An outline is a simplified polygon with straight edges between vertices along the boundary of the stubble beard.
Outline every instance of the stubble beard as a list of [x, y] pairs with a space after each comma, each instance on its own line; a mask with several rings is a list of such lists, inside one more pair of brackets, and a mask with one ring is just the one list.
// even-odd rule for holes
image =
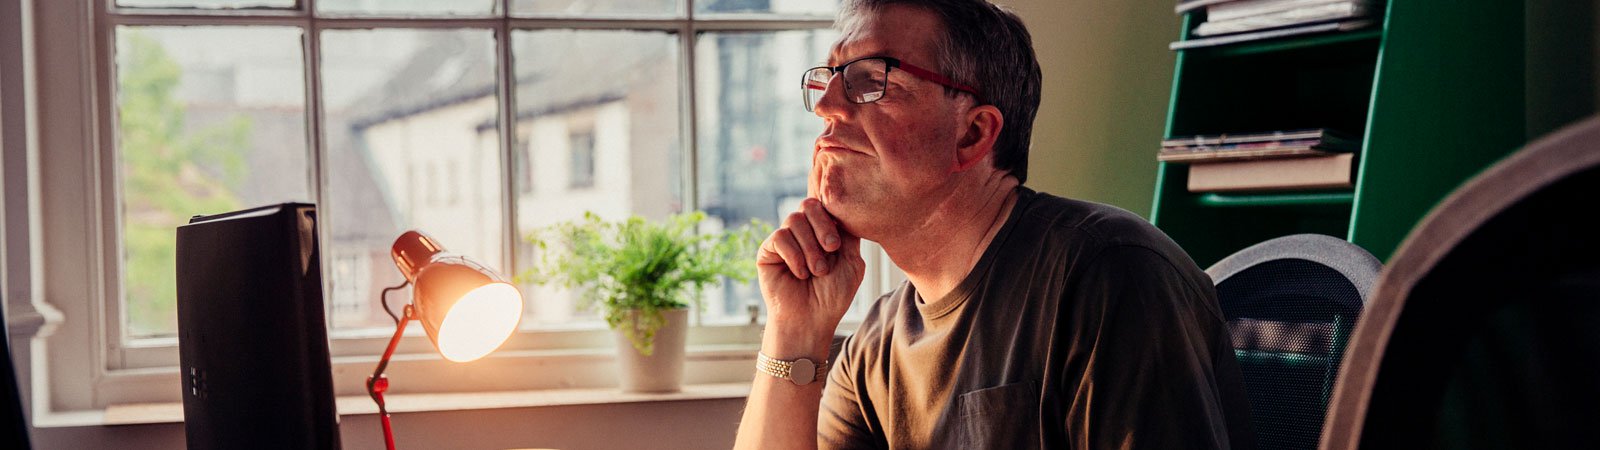
[[858, 207], [855, 203], [856, 199], [851, 196], [855, 193], [849, 187], [849, 180], [844, 166], [831, 158], [817, 158], [814, 162], [811, 193], [822, 203], [825, 210], [836, 219], [845, 232], [858, 236], [860, 218], [858, 214]]
[[860, 238], [876, 241], [878, 237], [879, 221], [893, 221], [899, 205], [888, 204], [887, 197], [880, 186], [873, 186], [870, 179], [864, 179], [860, 170], [850, 171], [836, 161], [818, 159], [814, 168], [815, 185], [812, 192], [822, 204], [825, 210], [835, 218], [844, 231]]

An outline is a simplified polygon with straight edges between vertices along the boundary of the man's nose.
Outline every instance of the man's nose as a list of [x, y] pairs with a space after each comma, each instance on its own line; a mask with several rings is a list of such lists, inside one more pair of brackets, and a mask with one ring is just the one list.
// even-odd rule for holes
[[821, 97], [813, 108], [813, 112], [819, 117], [826, 119], [840, 119], [847, 118], [855, 105], [847, 101], [844, 82], [842, 73], [836, 73], [830, 79]]

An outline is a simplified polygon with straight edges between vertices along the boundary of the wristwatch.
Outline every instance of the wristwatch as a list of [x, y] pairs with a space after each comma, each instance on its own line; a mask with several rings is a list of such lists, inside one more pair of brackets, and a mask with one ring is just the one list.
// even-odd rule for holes
[[763, 353], [758, 352], [757, 371], [782, 379], [786, 379], [797, 385], [807, 385], [820, 378], [819, 374], [827, 374], [828, 361], [818, 363], [806, 358], [800, 358], [793, 361], [784, 361], [773, 358]]

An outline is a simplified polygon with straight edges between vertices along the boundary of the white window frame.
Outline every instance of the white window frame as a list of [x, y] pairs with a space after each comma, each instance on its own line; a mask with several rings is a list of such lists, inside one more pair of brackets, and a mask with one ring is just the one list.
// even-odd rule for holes
[[[319, 38], [320, 30], [372, 28], [471, 28], [492, 30], [499, 59], [499, 132], [503, 172], [513, 170], [515, 91], [506, 83], [514, 67], [508, 35], [515, 29], [616, 29], [670, 31], [679, 39], [680, 127], [686, 209], [697, 208], [696, 40], [700, 32], [826, 29], [833, 19], [776, 17], [769, 15], [694, 17], [693, 0], [685, 0], [679, 17], [667, 19], [582, 18], [314, 17], [315, 0], [303, 0], [296, 11], [237, 11], [118, 9], [112, 0], [0, 0], [19, 2], [31, 28], [29, 93], [30, 127], [38, 139], [29, 144], [28, 181], [13, 184], [38, 186], [29, 190], [39, 201], [5, 205], [8, 218], [22, 212], [39, 222], [32, 275], [43, 280], [44, 289], [7, 301], [31, 318], [44, 322], [31, 342], [31, 372], [35, 426], [93, 423], [108, 405], [181, 402], [176, 338], [144, 339], [128, 343], [122, 340], [120, 227], [114, 120], [114, 28], [119, 25], [277, 25], [303, 29], [308, 159], [313, 169], [307, 185], [319, 202], [323, 185]], [[391, 392], [483, 391], [604, 387], [615, 385], [613, 338], [605, 329], [543, 330], [517, 333], [496, 354], [464, 366], [442, 360], [419, 330], [408, 330], [388, 371], [395, 380]], [[690, 336], [686, 383], [748, 382], [761, 332], [753, 317], [750, 325], [695, 326]], [[331, 346], [337, 395], [363, 395], [363, 387], [391, 331], [334, 332]], [[861, 290], [883, 293], [905, 279], [870, 242], [864, 249], [870, 270]], [[507, 242], [515, 242], [515, 188], [509, 180], [504, 185]], [[507, 251], [503, 267], [511, 267], [512, 251]], [[844, 323], [840, 330], [850, 332], [857, 324]], [[507, 11], [511, 0], [500, 0], [501, 11]]]

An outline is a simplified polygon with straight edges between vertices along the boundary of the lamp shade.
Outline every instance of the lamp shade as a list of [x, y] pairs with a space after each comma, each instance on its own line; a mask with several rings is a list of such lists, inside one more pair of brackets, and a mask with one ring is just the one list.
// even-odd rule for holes
[[470, 361], [483, 357], [501, 345], [516, 329], [522, 314], [523, 303], [520, 293], [503, 277], [492, 269], [463, 257], [449, 253], [426, 234], [413, 230], [403, 233], [393, 244], [391, 254], [400, 271], [413, 286], [412, 308], [434, 346], [446, 359], [458, 362]]

